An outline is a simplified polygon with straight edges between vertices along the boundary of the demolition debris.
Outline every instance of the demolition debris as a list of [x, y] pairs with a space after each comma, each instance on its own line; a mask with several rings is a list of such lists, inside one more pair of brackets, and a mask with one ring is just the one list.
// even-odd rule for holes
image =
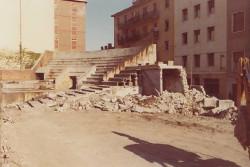
[[237, 108], [232, 100], [220, 100], [217, 98], [208, 96], [204, 91], [200, 91], [196, 89], [189, 89], [185, 94], [179, 93], [174, 93], [165, 91], [159, 96], [143, 96], [139, 94], [130, 94], [122, 96], [121, 95], [113, 94], [110, 90], [85, 93], [79, 90], [77, 91], [72, 91], [53, 93], [49, 93], [39, 98], [17, 105], [19, 109], [24, 111], [37, 108], [43, 105], [57, 112], [78, 111], [90, 111], [93, 109], [98, 109], [99, 111], [118, 112], [126, 112], [149, 113], [156, 113], [161, 112], [169, 114], [178, 114], [200, 116], [209, 116], [218, 118], [222, 119], [226, 119], [234, 121], [237, 115]]

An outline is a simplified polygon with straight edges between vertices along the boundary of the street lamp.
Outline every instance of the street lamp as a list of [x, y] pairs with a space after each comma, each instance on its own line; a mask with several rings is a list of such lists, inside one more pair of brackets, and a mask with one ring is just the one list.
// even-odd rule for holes
[[19, 26], [20, 30], [20, 39], [19, 50], [19, 54], [20, 68], [21, 71], [22, 67], [22, 0], [19, 0], [19, 10], [20, 14], [19, 12], [20, 18], [19, 17], [20, 21], [19, 19], [20, 23], [20, 28]]

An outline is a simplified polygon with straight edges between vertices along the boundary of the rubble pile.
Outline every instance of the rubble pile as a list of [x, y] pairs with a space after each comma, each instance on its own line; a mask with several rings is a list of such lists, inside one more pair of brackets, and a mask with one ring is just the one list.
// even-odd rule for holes
[[30, 108], [32, 105], [32, 108], [45, 108], [40, 105], [44, 105], [47, 107], [52, 109], [57, 112], [64, 112], [72, 110], [77, 111], [92, 111], [93, 109], [97, 109], [101, 111], [118, 112], [126, 112], [149, 113], [156, 113], [158, 112], [172, 114], [178, 114], [200, 116], [209, 116], [218, 118], [223, 119], [228, 119], [234, 121], [237, 116], [237, 108], [232, 100], [220, 100], [215, 97], [210, 97], [206, 95], [205, 91], [200, 91], [196, 89], [190, 89], [184, 93], [186, 94], [178, 93], [174, 93], [166, 91], [159, 96], [143, 96], [139, 94], [127, 95], [123, 96], [119, 95], [115, 95], [109, 91], [103, 91], [84, 93], [80, 91], [47, 93], [43, 96], [18, 106], [19, 109]]
[[155, 113], [159, 112], [171, 114], [179, 114], [200, 116], [210, 116], [218, 118], [223, 119], [235, 120], [237, 115], [237, 109], [235, 106], [233, 101], [229, 100], [220, 100], [215, 97], [210, 97], [203, 92], [194, 89], [187, 91], [185, 95], [181, 93], [173, 93], [165, 91], [159, 97], [155, 96], [143, 96], [138, 94], [134, 95], [120, 96], [113, 95], [112, 93], [103, 91], [99, 92], [86, 94], [82, 95], [77, 95], [62, 92], [58, 93], [50, 93], [38, 101], [46, 103], [48, 107], [53, 108], [58, 112], [63, 112], [71, 110], [80, 111], [84, 111], [94, 109], [94, 108], [102, 111], [117, 112], [127, 112], [150, 113]]
[[192, 115], [196, 115], [211, 116], [224, 119], [228, 119], [232, 120], [236, 119], [237, 109], [235, 106], [233, 101], [229, 100], [220, 100], [214, 97], [210, 97], [203, 93], [195, 89], [190, 90], [184, 95], [181, 93], [173, 93], [165, 91], [162, 95], [158, 97], [154, 96], [149, 96], [133, 95], [122, 97], [115, 97], [104, 94], [90, 98], [90, 104], [89, 108], [94, 107], [99, 109], [103, 111], [124, 112], [148, 112], [152, 113], [161, 112], [172, 114], [179, 113], [177, 114]]

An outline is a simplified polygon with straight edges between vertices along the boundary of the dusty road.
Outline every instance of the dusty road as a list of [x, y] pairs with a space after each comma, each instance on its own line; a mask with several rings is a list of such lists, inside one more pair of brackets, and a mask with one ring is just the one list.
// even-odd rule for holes
[[15, 167], [15, 166], [24, 167], [113, 167], [249, 167], [250, 162], [245, 151], [244, 152], [233, 136], [232, 127], [229, 122], [207, 118], [191, 118], [177, 115], [157, 114], [116, 113], [100, 112], [72, 112], [58, 113], [41, 109], [41, 111], [23, 112], [10, 110], [4, 117], [10, 119], [2, 124], [3, 140], [4, 145], [8, 148], [8, 158], [2, 161], [2, 166]]

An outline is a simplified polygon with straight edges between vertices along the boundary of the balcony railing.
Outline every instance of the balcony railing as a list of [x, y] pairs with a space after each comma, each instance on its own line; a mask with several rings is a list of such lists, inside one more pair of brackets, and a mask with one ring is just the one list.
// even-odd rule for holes
[[139, 24], [143, 22], [151, 21], [152, 19], [152, 21], [159, 18], [159, 13], [156, 9], [155, 11], [147, 12], [142, 15], [137, 15], [132, 17], [126, 21], [122, 23], [118, 24], [118, 28], [121, 29], [127, 28], [131, 26], [131, 25], [135, 25]]
[[118, 40], [118, 45], [121, 46], [132, 46], [136, 44], [151, 43], [156, 43], [159, 37], [159, 36], [158, 32], [152, 32], [154, 31], [142, 34], [137, 33], [132, 35], [133, 36], [123, 37]]

